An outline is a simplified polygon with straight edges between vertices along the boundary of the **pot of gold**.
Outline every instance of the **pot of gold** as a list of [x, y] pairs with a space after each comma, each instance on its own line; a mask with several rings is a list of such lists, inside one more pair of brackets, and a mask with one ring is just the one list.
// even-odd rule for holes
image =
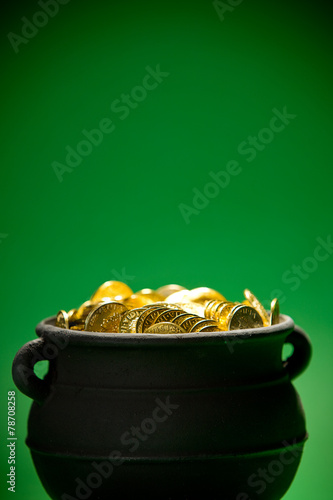
[[[18, 388], [33, 401], [29, 416], [27, 441], [37, 473], [51, 499], [64, 500], [124, 498], [171, 499], [223, 498], [229, 500], [278, 500], [285, 494], [295, 476], [307, 437], [304, 412], [292, 380], [303, 372], [310, 360], [311, 348], [308, 336], [287, 316], [279, 314], [277, 300], [268, 312], [250, 291], [246, 290], [244, 302], [232, 302], [214, 290], [202, 287], [190, 291], [174, 284], [156, 290], [144, 289], [135, 293], [123, 284], [108, 281], [81, 307], [44, 320], [36, 326], [37, 339], [30, 341], [19, 350], [13, 362], [13, 378]], [[48, 374], [42, 380], [34, 374], [34, 364], [44, 359], [49, 360]], [[292, 344], [294, 352], [284, 361], [281, 353], [285, 344]]]

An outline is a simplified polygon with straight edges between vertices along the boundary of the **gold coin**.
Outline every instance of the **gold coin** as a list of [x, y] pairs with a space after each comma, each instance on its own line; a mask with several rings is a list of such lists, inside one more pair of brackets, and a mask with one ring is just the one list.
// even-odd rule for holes
[[271, 303], [271, 308], [270, 323], [271, 325], [278, 324], [279, 322], [279, 318], [280, 312], [279, 303], [277, 298], [275, 298]]
[[167, 322], [162, 322], [151, 325], [145, 332], [146, 333], [170, 334], [185, 333], [186, 333], [180, 326], [173, 323]]
[[206, 287], [199, 287], [191, 290], [190, 289], [189, 299], [190, 301], [195, 302], [205, 303], [207, 301], [213, 300], [226, 301], [226, 298], [217, 291], [213, 289]]
[[100, 305], [96, 308], [92, 310], [89, 314], [86, 319], [85, 326], [86, 331], [100, 332], [117, 333], [119, 329], [119, 325], [123, 314], [128, 310], [126, 306], [120, 303], [114, 301], [112, 302], [107, 302]]
[[132, 309], [125, 312], [121, 318], [119, 326], [119, 333], [134, 333], [136, 332], [135, 327], [136, 321], [141, 314], [142, 314], [142, 309], [140, 308], [136, 308], [138, 309]]
[[211, 318], [211, 311], [213, 307], [217, 304], [219, 304], [219, 301], [211, 300], [205, 304], [204, 314], [205, 313], [205, 318]]
[[118, 299], [116, 300], [121, 300], [131, 296], [133, 292], [126, 284], [118, 281], [107, 281], [101, 285], [92, 296], [90, 300], [93, 302], [98, 302], [103, 298], [107, 297], [113, 300]]
[[76, 313], [77, 315], [77, 311], [76, 309], [72, 309], [67, 313], [68, 315], [68, 321], [70, 326], [73, 323], [75, 323]]
[[253, 328], [258, 328], [263, 326], [262, 318], [256, 309], [252, 307], [244, 305], [238, 305], [232, 309], [228, 316], [227, 321], [228, 330], [233, 330]]
[[181, 322], [179, 326], [189, 333], [196, 324], [203, 320], [203, 318], [196, 316], [192, 316], [189, 318], [185, 319]]
[[260, 315], [263, 321], [263, 326], [268, 326], [270, 322], [268, 314], [264, 307], [257, 298], [253, 295], [251, 291], [247, 289], [244, 290], [244, 295], [245, 297], [253, 308], [255, 308]]
[[165, 297], [154, 290], [152, 289], [146, 288], [135, 292], [136, 295], [148, 297], [150, 298], [152, 302], [163, 301]]
[[210, 319], [217, 321], [223, 330], [227, 330], [227, 328], [226, 321], [229, 314], [236, 306], [237, 305], [233, 302], [220, 302], [216, 309], [217, 310], [211, 311], [214, 313], [213, 314]]
[[186, 289], [171, 293], [165, 300], [165, 302], [170, 303], [176, 303], [185, 302], [189, 300], [188, 298], [189, 296], [190, 291]]
[[156, 292], [163, 296], [165, 298], [176, 292], [183, 290], [187, 290], [185, 288], [179, 285], [175, 284], [167, 284], [169, 285], [165, 285], [157, 289]]
[[206, 319], [204, 319], [200, 321], [193, 326], [190, 331], [191, 333], [203, 331], [201, 330], [206, 327], [211, 327], [215, 328], [215, 331], [219, 331], [219, 328], [216, 322]]
[[209, 318], [218, 322], [221, 317], [223, 309], [228, 305], [234, 304], [232, 303], [234, 302], [227, 301], [216, 301], [210, 306], [209, 313], [210, 314]]
[[132, 294], [131, 296], [123, 300], [123, 303], [130, 309], [139, 308], [154, 303], [154, 300], [152, 299], [148, 296], [142, 295]]
[[172, 323], [179, 325], [186, 319], [194, 317], [192, 316], [194, 315], [187, 313], [184, 312], [182, 313], [171, 320]]
[[143, 325], [146, 318], [152, 311], [159, 311], [161, 312], [167, 309], [163, 307], [157, 308], [153, 306], [151, 307], [147, 306], [146, 308], [142, 308], [142, 312], [140, 316], [137, 318], [135, 327], [136, 333], [143, 333]]
[[139, 327], [143, 329], [142, 330], [143, 334], [151, 325], [155, 324], [156, 321], [162, 312], [164, 312], [168, 311], [166, 308], [162, 307], [158, 308], [152, 308], [149, 313], [150, 314], [145, 315], [145, 317], [142, 323], [142, 327], [141, 326]]
[[101, 303], [99, 302], [93, 302], [89, 300], [83, 303], [78, 309], [73, 319], [75, 323], [76, 322], [85, 322], [86, 319], [89, 313], [94, 309]]
[[178, 310], [172, 309], [170, 309], [160, 313], [155, 321], [155, 323], [164, 322], [171, 322], [178, 316], [182, 315], [184, 312], [184, 311], [180, 309]]
[[67, 312], [64, 310], [60, 310], [57, 314], [56, 319], [56, 323], [54, 324], [58, 327], [66, 329], [69, 329], [69, 325], [68, 316]]
[[191, 302], [182, 302], [180, 303], [176, 303], [177, 306], [182, 309], [186, 312], [199, 316], [202, 318], [205, 318], [205, 308], [202, 304]]

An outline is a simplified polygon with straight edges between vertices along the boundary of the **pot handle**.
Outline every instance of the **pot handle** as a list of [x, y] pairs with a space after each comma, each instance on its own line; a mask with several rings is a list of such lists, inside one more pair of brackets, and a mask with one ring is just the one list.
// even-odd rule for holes
[[312, 352], [312, 348], [310, 340], [308, 336], [299, 326], [295, 325], [293, 332], [289, 334], [284, 343], [289, 343], [293, 345], [294, 351], [292, 355], [284, 362], [284, 366], [288, 372], [291, 380], [300, 375], [306, 368], [311, 358]]
[[42, 403], [46, 398], [49, 392], [49, 384], [44, 380], [42, 380], [36, 376], [33, 370], [34, 366], [37, 362], [45, 359], [45, 355], [43, 354], [43, 350], [45, 343], [43, 339], [39, 338], [26, 343], [17, 353], [13, 361], [12, 370], [12, 377], [18, 389], [24, 394], [39, 403]]

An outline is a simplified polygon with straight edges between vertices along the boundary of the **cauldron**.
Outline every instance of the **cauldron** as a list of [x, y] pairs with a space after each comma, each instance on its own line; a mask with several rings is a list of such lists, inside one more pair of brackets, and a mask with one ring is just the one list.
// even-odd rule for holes
[[[278, 500], [285, 494], [295, 476], [307, 437], [304, 414], [299, 397], [290, 381], [305, 369], [311, 357], [311, 346], [307, 335], [287, 316], [281, 315], [280, 323], [269, 327], [228, 332], [184, 334], [124, 334], [80, 332], [55, 327], [55, 318], [48, 318], [37, 325], [36, 331], [39, 338], [26, 343], [18, 352], [13, 363], [13, 379], [20, 390], [34, 400], [29, 416], [27, 444], [41, 482], [52, 499], [73, 500], [122, 498], [169, 499]], [[43, 359], [49, 359], [49, 371], [42, 381], [33, 371], [34, 364]], [[292, 344], [294, 351], [286, 361], [282, 360], [282, 350], [286, 343]]]

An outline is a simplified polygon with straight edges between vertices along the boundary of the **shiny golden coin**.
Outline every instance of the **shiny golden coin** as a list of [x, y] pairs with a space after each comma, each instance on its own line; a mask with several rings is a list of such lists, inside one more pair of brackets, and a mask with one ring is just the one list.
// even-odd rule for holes
[[190, 332], [193, 333], [202, 331], [203, 328], [207, 327], [211, 327], [215, 328], [215, 331], [219, 331], [219, 328], [217, 323], [213, 321], [205, 319], [203, 319], [195, 324], [191, 329]]
[[173, 322], [173, 318], [174, 319], [178, 316], [182, 315], [184, 312], [185, 311], [181, 310], [170, 309], [160, 313], [155, 321], [155, 323], [164, 322]]
[[182, 309], [186, 312], [199, 316], [202, 318], [205, 318], [205, 308], [202, 304], [191, 302], [182, 302], [180, 303], [176, 303], [177, 306]]
[[162, 307], [159, 308], [152, 308], [149, 313], [150, 314], [145, 315], [145, 317], [142, 323], [142, 327], [141, 326], [139, 327], [143, 329], [142, 330], [143, 334], [151, 325], [155, 324], [156, 321], [160, 314], [165, 312], [169, 309]]
[[190, 291], [186, 289], [171, 293], [165, 300], [165, 302], [170, 303], [177, 303], [186, 302], [190, 299], [188, 299]]
[[176, 284], [167, 284], [169, 285], [165, 285], [157, 289], [156, 292], [163, 296], [165, 298], [166, 298], [172, 294], [179, 291], [186, 290], [184, 287]]
[[191, 290], [190, 289], [189, 299], [190, 301], [195, 302], [204, 303], [208, 301], [213, 300], [226, 301], [226, 298], [217, 291], [213, 289], [206, 287], [199, 287]]
[[119, 329], [119, 325], [122, 317], [124, 313], [128, 310], [126, 306], [120, 303], [114, 301], [112, 302], [107, 302], [100, 305], [95, 309], [90, 312], [86, 319], [85, 326], [86, 331], [100, 332], [117, 333]]
[[73, 319], [76, 322], [85, 322], [86, 319], [89, 313], [94, 309], [101, 303], [99, 302], [93, 302], [89, 300], [83, 303], [78, 309]]
[[122, 301], [129, 309], [139, 308], [148, 305], [155, 303], [153, 302], [155, 301], [148, 296], [142, 295], [132, 294], [131, 296], [127, 298]]
[[229, 314], [229, 313], [238, 305], [233, 302], [220, 302], [216, 308], [216, 309], [212, 310], [212, 312], [211, 319], [217, 322], [223, 330], [227, 330], [227, 318]]
[[205, 305], [204, 313], [206, 318], [210, 318], [212, 317], [211, 312], [213, 307], [217, 307], [216, 306], [217, 303], [218, 305], [219, 301], [209, 300]]
[[138, 318], [142, 313], [143, 312], [141, 308], [136, 308], [138, 309], [132, 309], [125, 312], [121, 318], [119, 326], [119, 333], [134, 333], [136, 332], [135, 327], [136, 321]]
[[179, 326], [184, 329], [188, 334], [196, 324], [203, 320], [203, 318], [197, 316], [193, 316], [191, 317], [186, 319], [181, 322]]
[[254, 328], [259, 328], [263, 326], [263, 322], [262, 318], [256, 309], [252, 307], [244, 305], [237, 305], [230, 313], [227, 319], [228, 330], [234, 330]]
[[70, 326], [73, 323], [75, 323], [75, 319], [77, 312], [77, 310], [76, 309], [72, 309], [67, 313], [68, 315], [68, 321]]
[[167, 309], [163, 307], [157, 308], [153, 306], [151, 307], [147, 306], [146, 308], [142, 308], [142, 312], [140, 316], [137, 318], [135, 327], [136, 331], [136, 333], [143, 333], [143, 325], [145, 320], [148, 315], [154, 311], [158, 311], [161, 312]]
[[193, 315], [188, 313], [182, 312], [184, 313], [182, 313], [171, 320], [172, 323], [179, 325], [185, 320], [193, 317]]
[[279, 318], [280, 312], [279, 303], [277, 298], [275, 298], [271, 303], [271, 307], [270, 324], [273, 325], [274, 325], [279, 323]]
[[208, 303], [205, 307], [205, 316], [206, 318], [211, 319], [217, 321], [220, 319], [222, 312], [223, 309], [228, 305], [234, 304], [232, 303], [234, 302], [226, 301], [215, 301]]
[[56, 317], [56, 321], [55, 325], [58, 327], [66, 329], [69, 329], [69, 325], [68, 316], [67, 312], [64, 310], [60, 310], [57, 315]]
[[148, 297], [153, 301], [151, 302], [164, 301], [164, 296], [160, 294], [156, 291], [152, 289], [146, 288], [135, 292], [136, 295]]
[[257, 298], [253, 295], [251, 291], [247, 289], [244, 290], [244, 295], [245, 297], [253, 308], [255, 308], [260, 315], [263, 321], [263, 326], [268, 326], [270, 322], [268, 313], [267, 312], [264, 307]]
[[185, 333], [186, 333], [180, 326], [173, 323], [167, 322], [161, 322], [152, 325], [147, 329], [145, 333], [170, 334]]
[[112, 300], [121, 300], [131, 296], [133, 292], [126, 284], [118, 281], [107, 281], [100, 286], [92, 296], [90, 300], [93, 302], [98, 302], [102, 299], [106, 297]]

